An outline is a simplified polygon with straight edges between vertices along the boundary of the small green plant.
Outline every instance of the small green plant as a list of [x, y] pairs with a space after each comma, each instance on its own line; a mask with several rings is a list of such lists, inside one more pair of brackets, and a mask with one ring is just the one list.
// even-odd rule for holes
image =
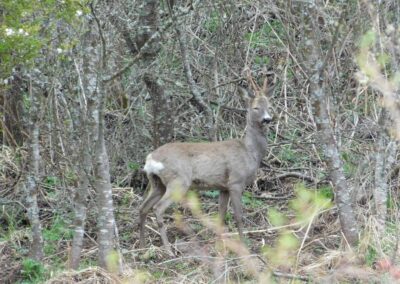
[[131, 202], [133, 198], [132, 195], [133, 194], [129, 191], [128, 191], [124, 193], [121, 200], [121, 204], [125, 205], [129, 205]]
[[319, 186], [318, 190], [321, 195], [328, 199], [333, 200], [334, 198], [334, 193], [333, 188], [329, 185], [324, 185], [320, 187]]
[[356, 171], [357, 168], [354, 156], [350, 155], [350, 153], [344, 152], [340, 155], [342, 156], [343, 163], [344, 161], [343, 169], [346, 177], [350, 177], [354, 175]]
[[292, 150], [291, 145], [286, 145], [282, 146], [280, 151], [278, 155], [279, 159], [283, 161], [292, 163], [296, 161], [296, 155], [295, 151]]
[[70, 240], [73, 236], [73, 232], [68, 226], [62, 218], [56, 215], [52, 224], [47, 228], [43, 230], [43, 237], [46, 242], [44, 247], [44, 251], [47, 256], [52, 256], [57, 253], [58, 246], [60, 241], [65, 240]]
[[221, 23], [221, 16], [217, 11], [213, 11], [210, 16], [210, 18], [206, 21], [204, 25], [205, 29], [209, 31], [211, 33], [213, 33], [217, 31]]
[[46, 255], [51, 255], [55, 254], [57, 249], [56, 244], [52, 242], [53, 243], [46, 243], [44, 247], [44, 251]]
[[225, 216], [225, 223], [226, 221], [229, 225], [229, 223], [233, 222], [233, 215], [232, 213], [228, 211]]
[[45, 270], [43, 264], [33, 259], [27, 258], [22, 261], [22, 268], [21, 273], [24, 279], [21, 283], [38, 283], [44, 280], [45, 274]]
[[56, 216], [52, 224], [49, 228], [44, 230], [43, 233], [44, 239], [48, 241], [58, 241], [62, 239], [64, 239], [68, 240], [72, 239], [73, 234], [72, 230], [71, 230], [62, 218], [63, 217]]
[[365, 255], [365, 261], [368, 266], [371, 266], [376, 262], [377, 258], [377, 254], [376, 249], [369, 245]]
[[217, 190], [212, 190], [208, 191], [205, 191], [201, 194], [206, 197], [215, 199], [215, 198], [219, 197], [220, 192]]
[[129, 170], [134, 171], [136, 171], [140, 169], [141, 165], [139, 163], [135, 162], [129, 162], [128, 165]]
[[266, 23], [261, 26], [260, 29], [252, 33], [245, 34], [245, 39], [251, 43], [251, 47], [254, 48], [267, 47], [273, 44], [277, 46], [282, 46], [277, 36], [281, 39], [284, 35], [284, 29], [282, 25], [279, 21], [271, 21], [268, 23]]
[[44, 181], [46, 185], [51, 186], [52, 186], [52, 187], [57, 185], [58, 183], [59, 185], [59, 181], [58, 177], [54, 176], [48, 176], [44, 179], [46, 180]]
[[[295, 213], [295, 219], [294, 217], [295, 224], [302, 225], [310, 225], [317, 216], [322, 211], [331, 207], [331, 198], [327, 198], [325, 195], [318, 191], [308, 189], [303, 183], [299, 183], [295, 187], [296, 198], [290, 201], [290, 207]], [[264, 250], [265, 255], [272, 265], [292, 267], [296, 259], [296, 253], [300, 246], [300, 242], [293, 233], [293, 232], [287, 229], [283, 229], [280, 233], [278, 238], [274, 246], [267, 246]], [[268, 219], [273, 225], [278, 227], [289, 224], [291, 221], [276, 209], [269, 209]]]
[[262, 206], [264, 203], [260, 200], [255, 197], [254, 196], [252, 192], [245, 191], [242, 196], [242, 203], [246, 206], [253, 208], [257, 208]]

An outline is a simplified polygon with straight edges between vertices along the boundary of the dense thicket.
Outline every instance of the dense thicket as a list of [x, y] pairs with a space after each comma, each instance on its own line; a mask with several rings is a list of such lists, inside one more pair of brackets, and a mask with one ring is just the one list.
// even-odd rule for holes
[[[0, 167], [0, 280], [11, 283], [20, 281], [60, 283], [64, 281], [147, 282], [278, 281], [380, 281], [391, 283], [399, 279], [398, 257], [398, 202], [399, 168], [397, 142], [400, 136], [399, 79], [400, 4], [396, 0], [368, 1], [232, 1], [134, 1], [25, 1], [5, 0], [0, 3], [0, 111], [2, 115]], [[156, 220], [150, 215], [146, 250], [138, 249], [137, 212], [149, 183], [142, 169], [147, 152], [171, 141], [218, 141], [243, 137], [246, 120], [246, 103], [238, 92], [238, 85], [251, 89], [252, 81], [261, 86], [265, 78], [274, 89], [270, 101], [274, 107], [274, 121], [267, 130], [268, 148], [254, 183], [243, 196], [246, 245], [236, 242], [234, 234], [224, 234], [214, 222], [219, 192], [213, 190], [189, 195], [187, 200], [172, 207], [168, 212], [169, 240], [175, 240], [173, 258], [162, 250]], [[232, 214], [226, 217], [228, 231], [236, 231]]]

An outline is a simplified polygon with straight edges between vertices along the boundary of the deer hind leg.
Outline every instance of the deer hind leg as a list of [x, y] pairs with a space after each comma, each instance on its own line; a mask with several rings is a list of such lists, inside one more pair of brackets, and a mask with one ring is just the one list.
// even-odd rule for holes
[[243, 226], [242, 215], [243, 217], [242, 205], [241, 201], [242, 191], [243, 187], [239, 186], [234, 186], [230, 188], [230, 193], [231, 203], [233, 208], [234, 214], [234, 218], [237, 225], [239, 236], [242, 241], [244, 240], [243, 233]]
[[148, 196], [145, 200], [141, 205], [139, 209], [139, 218], [140, 230], [139, 245], [142, 249], [145, 245], [144, 235], [145, 225], [146, 218], [148, 213], [153, 207], [162, 197], [165, 193], [166, 192], [166, 188], [159, 177], [155, 175], [150, 175], [149, 178], [150, 183], [151, 187], [151, 191]]
[[183, 197], [186, 193], [190, 185], [191, 184], [179, 178], [177, 178], [168, 183], [166, 190], [166, 192], [162, 198], [155, 206], [155, 212], [163, 245], [167, 251], [168, 251], [172, 254], [170, 243], [169, 243], [165, 227], [163, 220], [163, 216], [166, 209], [170, 206], [173, 201]]

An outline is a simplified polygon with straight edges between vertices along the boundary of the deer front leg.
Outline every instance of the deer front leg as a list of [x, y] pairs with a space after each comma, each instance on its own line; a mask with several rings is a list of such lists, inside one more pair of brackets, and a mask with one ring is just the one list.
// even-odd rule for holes
[[226, 215], [229, 198], [229, 193], [230, 192], [221, 190], [219, 194], [219, 213], [221, 220], [222, 224], [225, 224], [225, 217]]
[[234, 214], [234, 218], [237, 225], [239, 236], [242, 241], [244, 240], [243, 233], [243, 227], [242, 216], [243, 218], [242, 206], [241, 202], [242, 188], [241, 186], [233, 186], [235, 187], [231, 187], [230, 192], [231, 203], [233, 208]]

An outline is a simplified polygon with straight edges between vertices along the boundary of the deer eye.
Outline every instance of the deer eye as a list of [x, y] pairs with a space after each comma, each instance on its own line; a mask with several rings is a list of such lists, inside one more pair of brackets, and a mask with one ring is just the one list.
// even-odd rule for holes
[[259, 110], [259, 107], [254, 107], [253, 109], [255, 110]]

